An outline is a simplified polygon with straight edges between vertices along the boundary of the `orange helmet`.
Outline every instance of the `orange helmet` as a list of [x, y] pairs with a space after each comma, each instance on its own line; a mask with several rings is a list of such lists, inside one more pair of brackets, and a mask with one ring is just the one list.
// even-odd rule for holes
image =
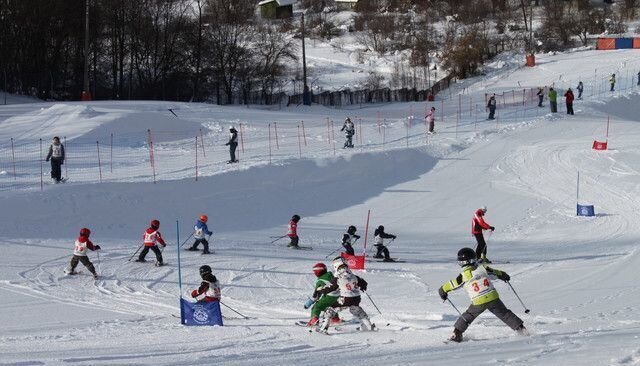
[[158, 229], [160, 225], [160, 221], [155, 219], [151, 221], [151, 227], [155, 229]]
[[91, 232], [88, 228], [82, 228], [80, 231], [80, 236], [89, 237]]
[[203, 222], [204, 223], [206, 223], [208, 220], [208, 216], [203, 214], [199, 217], [199, 220]]

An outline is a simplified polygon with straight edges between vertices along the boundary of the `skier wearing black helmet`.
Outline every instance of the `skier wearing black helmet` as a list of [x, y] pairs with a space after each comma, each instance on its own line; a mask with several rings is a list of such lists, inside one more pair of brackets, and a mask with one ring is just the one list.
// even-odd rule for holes
[[352, 225], [348, 227], [347, 231], [348, 232], [343, 235], [342, 241], [342, 245], [345, 249], [345, 252], [350, 255], [355, 255], [355, 253], [352, 245], [360, 238], [360, 236], [355, 234], [357, 230], [358, 229], [354, 226]]
[[376, 255], [373, 257], [380, 259], [384, 258], [384, 262], [392, 262], [394, 261], [390, 256], [388, 248], [384, 244], [384, 239], [390, 239], [395, 240], [396, 236], [392, 234], [385, 233], [385, 229], [383, 225], [381, 225], [374, 231], [374, 245], [377, 250]]
[[201, 284], [199, 288], [191, 292], [191, 296], [199, 302], [209, 302], [220, 301], [221, 296], [220, 291], [220, 286], [218, 281], [212, 273], [212, 268], [208, 265], [202, 265], [199, 270], [202, 280]]
[[522, 335], [528, 335], [528, 330], [523, 326], [523, 321], [504, 305], [492, 283], [490, 277], [501, 279], [507, 283], [511, 277], [505, 272], [491, 268], [486, 265], [477, 263], [475, 250], [468, 248], [462, 248], [457, 255], [458, 262], [462, 269], [461, 273], [454, 279], [443, 284], [439, 289], [439, 294], [442, 300], [447, 300], [449, 292], [456, 290], [461, 287], [465, 288], [472, 302], [468, 309], [459, 317], [454, 326], [454, 331], [449, 340], [456, 342], [462, 342], [462, 335], [473, 321], [487, 309], [511, 328]]

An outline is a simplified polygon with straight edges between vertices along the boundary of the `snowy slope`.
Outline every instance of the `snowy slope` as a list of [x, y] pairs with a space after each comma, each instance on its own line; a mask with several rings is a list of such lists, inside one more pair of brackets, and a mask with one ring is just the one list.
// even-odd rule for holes
[[[63, 185], [46, 185], [42, 192], [28, 184], [0, 191], [3, 254], [0, 258], [0, 362], [24, 365], [53, 364], [104, 365], [125, 364], [323, 365], [340, 362], [385, 365], [640, 365], [638, 301], [640, 296], [634, 273], [640, 262], [637, 247], [640, 225], [634, 214], [640, 197], [640, 159], [637, 105], [640, 95], [631, 87], [612, 94], [586, 92], [573, 117], [547, 114], [547, 109], [506, 107], [497, 123], [465, 115], [455, 124], [456, 97], [433, 105], [447, 108], [426, 144], [421, 119], [425, 104], [397, 104], [346, 111], [313, 107], [276, 110], [233, 108], [157, 102], [116, 102], [24, 105], [0, 119], [2, 138], [50, 138], [50, 128], [79, 140], [99, 138], [106, 134], [141, 134], [148, 128], [164, 130], [164, 161], [170, 161], [154, 186], [145, 174], [135, 178], [118, 172], [101, 185], [87, 175]], [[324, 337], [292, 324], [309, 316], [302, 306], [315, 280], [310, 268], [339, 246], [339, 238], [348, 225], [356, 225], [362, 234], [368, 209], [372, 210], [371, 228], [382, 224], [399, 238], [390, 245], [391, 253], [407, 263], [371, 263], [360, 275], [370, 283], [369, 292], [384, 315], [380, 315], [366, 298], [362, 305], [381, 330], [376, 333], [359, 333], [347, 325], [343, 333]], [[468, 232], [473, 211], [483, 204], [488, 206], [487, 220], [497, 228], [489, 241], [489, 257], [512, 276], [511, 282], [532, 312], [528, 315], [505, 283], [495, 283], [503, 301], [525, 321], [533, 336], [519, 337], [489, 313], [481, 315], [465, 334], [469, 341], [458, 345], [441, 343], [451, 332], [457, 313], [437, 296], [437, 287], [458, 273], [455, 254], [461, 247], [475, 245]], [[183, 252], [183, 292], [198, 285], [197, 267], [209, 263], [223, 286], [223, 302], [252, 318], [246, 321], [224, 308], [225, 328], [188, 328], [178, 325], [178, 294], [175, 220], [180, 220], [182, 241], [201, 212], [208, 213], [213, 234], [214, 256]], [[604, 53], [591, 51], [574, 54], [539, 55], [540, 69], [507, 68], [464, 83], [465, 95], [483, 101], [484, 93], [557, 82], [559, 75], [573, 81], [597, 67], [598, 78], [604, 78], [616, 58], [638, 59], [640, 52]], [[81, 226], [91, 227], [94, 241], [102, 246], [99, 281], [84, 275], [66, 278], [61, 271], [71, 257], [73, 237]], [[164, 252], [168, 267], [126, 262], [139, 245], [139, 236], [151, 218], [161, 219], [163, 234], [171, 244]], [[364, 140], [354, 151], [340, 151], [341, 137], [336, 133], [337, 152], [326, 138], [326, 117], [340, 122], [347, 115], [362, 117]], [[227, 124], [247, 123], [247, 150], [236, 167], [223, 166]], [[207, 160], [197, 183], [184, 168], [190, 160], [191, 136], [202, 127], [207, 138]], [[300, 213], [301, 243], [315, 247], [313, 251], [288, 251], [283, 240], [270, 245], [270, 236], [282, 235], [291, 213]], [[277, 120], [283, 145], [274, 151], [273, 164], [268, 164], [266, 125]], [[575, 217], [576, 173], [581, 170], [580, 202], [596, 205], [596, 218]], [[607, 115], [612, 116], [608, 152], [590, 150], [594, 138], [603, 139]], [[303, 118], [308, 125], [308, 145], [299, 159], [296, 128]], [[130, 160], [135, 160], [138, 141], [124, 139]], [[450, 298], [462, 310], [469, 300], [460, 290]], [[387, 121], [384, 138], [376, 131], [379, 112]], [[408, 130], [404, 125], [407, 115], [418, 118]], [[179, 118], [166, 113], [174, 108]], [[97, 265], [96, 252], [89, 255]]]

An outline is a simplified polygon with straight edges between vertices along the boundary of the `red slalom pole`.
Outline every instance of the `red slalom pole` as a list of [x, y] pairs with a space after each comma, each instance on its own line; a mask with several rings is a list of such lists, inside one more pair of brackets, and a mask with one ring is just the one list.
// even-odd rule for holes
[[279, 149], [279, 142], [277, 128], [277, 122], [274, 122], [274, 129], [275, 135], [276, 147], [278, 151]]
[[606, 141], [608, 142], [609, 129], [610, 121], [610, 117], [609, 115], [607, 120], [606, 135]]
[[97, 151], [98, 164], [99, 170], [99, 182], [102, 183], [102, 179], [101, 164], [100, 154], [99, 145], [99, 141], [96, 141]]
[[330, 128], [330, 124], [328, 116], [326, 119], [327, 123], [327, 134], [328, 144], [331, 145]]
[[[204, 141], [202, 129], [200, 127], [200, 138], [201, 144], [200, 144], [202, 149], [203, 157], [206, 158], [206, 154], [204, 146]], [[196, 140], [196, 148], [197, 146], [197, 138]], [[197, 151], [196, 154], [197, 156]]]
[[359, 118], [358, 125], [359, 123], [359, 140], [361, 146], [363, 143], [363, 135], [362, 122], [362, 118]]
[[299, 153], [299, 157], [301, 160], [301, 142], [300, 129], [300, 125], [298, 125], [297, 128], [298, 132], [298, 136], [296, 137], [298, 137]]
[[241, 150], [244, 155], [244, 147], [243, 130], [243, 125], [244, 124], [240, 123], [240, 134]]
[[154, 185], [156, 182], [156, 177], [155, 164], [154, 157], [153, 144], [151, 136], [151, 132], [149, 128], [148, 130], [148, 141], [150, 158], [150, 162], [152, 170]]
[[66, 140], [66, 136], [63, 137], [65, 149], [65, 177], [67, 180], [69, 176], [68, 175], [68, 154], [67, 154], [69, 150], [68, 147]]
[[368, 236], [368, 230], [370, 218], [371, 210], [369, 209], [368, 211], [367, 218], [365, 226], [365, 233], [364, 246], [363, 244], [364, 250], [363, 248], [365, 259], [366, 257], [366, 251]]
[[334, 123], [332, 119], [331, 121], [331, 127], [332, 137], [332, 141], [334, 156], [336, 155], [335, 137], [335, 132]]

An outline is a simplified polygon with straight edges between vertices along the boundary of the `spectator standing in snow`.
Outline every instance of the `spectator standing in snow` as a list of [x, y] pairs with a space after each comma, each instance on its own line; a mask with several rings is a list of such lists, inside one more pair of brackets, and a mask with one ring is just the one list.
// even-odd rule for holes
[[227, 163], [234, 163], [238, 162], [238, 161], [235, 154], [238, 143], [238, 139], [237, 130], [233, 127], [231, 127], [229, 131], [230, 131], [230, 137], [229, 141], [224, 145], [229, 146], [230, 152], [230, 156], [231, 160]]
[[574, 115], [573, 107], [574, 95], [571, 89], [572, 88], [569, 88], [564, 95], [566, 104], [567, 114]]
[[557, 113], [557, 92], [552, 88], [550, 88], [548, 94], [548, 96], [550, 104], [550, 109], [552, 113]]
[[615, 91], [615, 86], [616, 80], [615, 73], [613, 73], [610, 78], [609, 80], [610, 84], [610, 90], [611, 92]]
[[340, 131], [344, 131], [345, 133], [345, 142], [343, 148], [352, 148], [354, 147], [352, 139], [355, 133], [355, 128], [353, 122], [349, 119], [351, 118], [346, 118], [346, 119]]
[[582, 99], [582, 94], [584, 89], [583, 82], [581, 81], [579, 81], [579, 83], [577, 87], [578, 95], [577, 99]]
[[495, 119], [495, 114], [497, 102], [496, 101], [495, 94], [493, 94], [490, 98], [488, 102], [487, 106], [489, 109], [489, 114], [488, 119], [491, 120]]
[[544, 105], [542, 105], [544, 97], [544, 89], [541, 87], [540, 87], [537, 93], [538, 99], [539, 100], [538, 107], [542, 107]]
[[55, 136], [51, 145], [50, 146], [46, 161], [51, 161], [51, 177], [55, 184], [62, 182], [61, 171], [61, 167], [64, 163], [65, 157], [65, 152], [64, 145], [60, 141], [59, 137]]
[[431, 107], [430, 111], [428, 113], [425, 118], [429, 125], [428, 133], [432, 134], [434, 133], [435, 121], [435, 112], [436, 108], [435, 107]]

